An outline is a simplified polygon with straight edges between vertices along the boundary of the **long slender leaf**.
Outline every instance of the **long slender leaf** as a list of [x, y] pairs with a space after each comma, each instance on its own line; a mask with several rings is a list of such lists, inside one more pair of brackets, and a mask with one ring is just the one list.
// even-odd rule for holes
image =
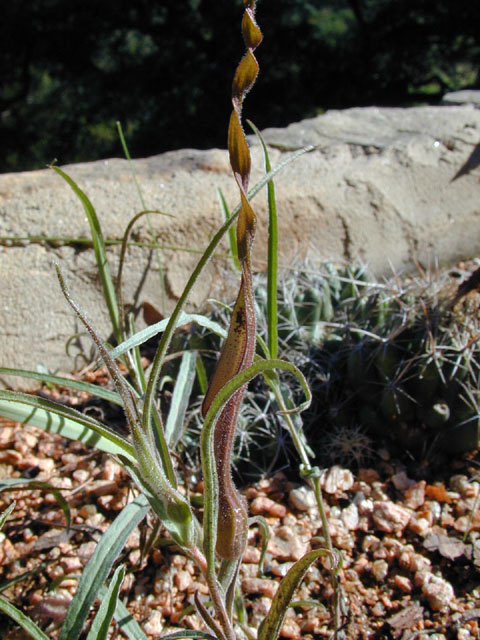
[[[241, 271], [241, 267], [240, 262], [238, 258], [238, 254], [236, 234], [234, 227], [230, 226], [228, 233], [228, 237], [230, 248], [230, 250], [234, 266], [236, 270]], [[222, 191], [218, 188], [218, 196], [223, 219], [225, 223], [230, 217], [230, 212]]]
[[92, 204], [86, 195], [79, 187], [74, 180], [58, 167], [52, 165], [51, 168], [65, 180], [79, 198], [83, 206], [89, 222], [97, 265], [103, 289], [105, 301], [107, 305], [111, 321], [114, 334], [118, 342], [122, 340], [121, 329], [120, 316], [113, 283], [110, 271], [108, 264], [104, 239], [100, 224], [94, 208]]
[[165, 438], [169, 446], [174, 450], [182, 435], [185, 423], [185, 416], [196, 372], [196, 367], [197, 351], [186, 351], [183, 355], [173, 391], [169, 412], [165, 427]]
[[37, 396], [6, 390], [0, 390], [0, 415], [18, 422], [32, 425], [51, 433], [55, 433], [72, 440], [77, 440], [111, 454], [122, 454], [131, 459], [135, 459], [134, 449], [131, 443], [113, 430], [94, 419], [71, 408]]
[[304, 556], [292, 566], [282, 580], [274, 597], [269, 611], [267, 615], [260, 625], [258, 632], [258, 640], [276, 640], [278, 636], [295, 591], [302, 580], [306, 572], [315, 561], [322, 555], [331, 555], [324, 549], [318, 549], [308, 553]]
[[[123, 633], [125, 633], [130, 640], [147, 640], [147, 636], [140, 626], [130, 613], [121, 600], [117, 599], [114, 615], [117, 624]], [[103, 584], [98, 593], [99, 598], [103, 599], [107, 593], [107, 588]]]
[[24, 614], [16, 607], [2, 596], [0, 596], [0, 610], [7, 615], [28, 633], [33, 640], [50, 640], [46, 634], [35, 624], [33, 620]]
[[29, 577], [37, 574], [41, 572], [48, 566], [47, 562], [38, 565], [33, 569], [25, 572], [10, 579], [0, 584], [0, 592], [4, 591], [14, 585]]
[[[268, 238], [268, 258], [267, 281], [267, 313], [268, 343], [269, 353], [271, 358], [276, 358], [278, 354], [278, 336], [277, 287], [278, 265], [278, 226], [276, 204], [273, 178], [268, 182], [267, 189], [267, 195], [269, 215]], [[267, 147], [263, 138], [260, 132], [252, 122], [247, 121], [257, 136], [261, 144], [264, 154], [265, 167], [267, 174], [271, 171], [271, 166]]]
[[[137, 347], [144, 343], [151, 338], [165, 331], [171, 317], [149, 326], [142, 330], [123, 342], [110, 352], [110, 356], [114, 359], [116, 359], [132, 348]], [[197, 314], [189, 314], [182, 312], [179, 316], [175, 327], [185, 326], [191, 323], [195, 323], [208, 329], [222, 338], [226, 338], [226, 331], [221, 325], [205, 316]]]
[[70, 528], [71, 519], [70, 508], [68, 503], [62, 496], [60, 489], [53, 487], [50, 483], [27, 478], [8, 478], [6, 479], [0, 479], [0, 492], [13, 489], [13, 488], [26, 486], [27, 489], [33, 490], [37, 489], [50, 491], [54, 495], [62, 510], [65, 516], [67, 530]]
[[14, 509], [16, 505], [16, 501], [13, 501], [0, 515], [0, 531], [1, 531], [8, 517]]
[[156, 640], [179, 640], [183, 639], [188, 640], [193, 639], [216, 640], [215, 636], [202, 631], [190, 630], [186, 630], [177, 632], [163, 636]]
[[54, 384], [59, 386], [84, 392], [99, 398], [118, 405], [123, 405], [120, 396], [115, 392], [100, 386], [82, 381], [40, 372], [2, 367], [0, 367], [0, 375], [18, 376], [29, 379], [34, 379], [40, 382]]
[[106, 594], [102, 599], [101, 604], [91, 625], [87, 638], [87, 640], [106, 640], [108, 632], [117, 604], [119, 591], [125, 575], [125, 565], [120, 565], [116, 570], [111, 580]]
[[83, 572], [75, 595], [69, 606], [66, 617], [59, 636], [59, 640], [76, 640], [79, 636], [90, 609], [115, 560], [121, 552], [129, 535], [146, 515], [150, 506], [145, 496], [142, 494], [124, 508], [101, 538], [94, 553], [87, 564]]

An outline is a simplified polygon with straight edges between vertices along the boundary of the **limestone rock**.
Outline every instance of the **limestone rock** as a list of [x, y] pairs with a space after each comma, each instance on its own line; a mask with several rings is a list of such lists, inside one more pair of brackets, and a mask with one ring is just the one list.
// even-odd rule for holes
[[[273, 167], [307, 144], [315, 148], [284, 167], [275, 180], [280, 232], [280, 264], [288, 268], [293, 256], [313, 255], [318, 260], [366, 262], [374, 276], [411, 269], [417, 260], [425, 266], [437, 259], [443, 264], [477, 255], [480, 231], [478, 163], [467, 163], [478, 147], [480, 136], [480, 111], [471, 104], [456, 106], [401, 108], [358, 108], [332, 112], [279, 129], [267, 129], [264, 133]], [[92, 249], [63, 239], [89, 237], [89, 226], [80, 201], [62, 179], [51, 170], [0, 175], [0, 350], [0, 365], [32, 369], [41, 365], [52, 371], [71, 371], [82, 363], [64, 354], [67, 340], [82, 329], [60, 292], [52, 262], [59, 261], [74, 298], [80, 303], [105, 339], [111, 330], [101, 294]], [[227, 151], [214, 149], [209, 151], [181, 150], [134, 161], [135, 172], [147, 207], [174, 215], [151, 215], [151, 224], [160, 246], [160, 264], [165, 276], [166, 313], [172, 308], [199, 257], [222, 220], [218, 203], [217, 188], [222, 191], [231, 210], [238, 204], [238, 192], [229, 168]], [[67, 172], [87, 194], [96, 209], [107, 241], [119, 241], [130, 219], [142, 208], [127, 161], [113, 159], [65, 167]], [[162, 308], [158, 258], [147, 248], [136, 246], [129, 249], [124, 274], [125, 300], [138, 308], [144, 301]], [[190, 308], [199, 308], [226, 281], [232, 291], [231, 267], [224, 255], [216, 255], [193, 292]], [[264, 192], [253, 200], [259, 219], [254, 268], [266, 268], [267, 212]], [[262, 177], [263, 157], [258, 141], [252, 137], [252, 186]], [[147, 221], [143, 216], [135, 226], [132, 239], [140, 245], [150, 236]], [[118, 245], [109, 245], [108, 254], [115, 275], [118, 261]], [[91, 357], [89, 340], [80, 340], [86, 358]], [[4, 382], [25, 388], [25, 383], [10, 377]], [[224, 254], [228, 246], [224, 241], [216, 254]], [[31, 238], [22, 243], [4, 238]]]

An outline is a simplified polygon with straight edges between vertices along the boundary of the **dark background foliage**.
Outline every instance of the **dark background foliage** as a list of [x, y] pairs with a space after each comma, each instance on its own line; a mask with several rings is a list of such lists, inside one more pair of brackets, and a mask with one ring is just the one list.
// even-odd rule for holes
[[[122, 155], [115, 124], [118, 119], [123, 124], [132, 156], [141, 157], [176, 148], [226, 146], [226, 130], [230, 109], [229, 95], [233, 72], [243, 52], [240, 30], [242, 0], [58, 0], [11, 0], [3, 3], [0, 24], [0, 142], [1, 146], [0, 171], [14, 171], [42, 167], [56, 158], [60, 164]], [[437, 102], [446, 91], [480, 86], [479, 2], [466, 0], [258, 0], [257, 18], [266, 39], [257, 52], [262, 74], [246, 103], [245, 115], [252, 118], [259, 127], [281, 126], [328, 109], [364, 105], [406, 105]]]

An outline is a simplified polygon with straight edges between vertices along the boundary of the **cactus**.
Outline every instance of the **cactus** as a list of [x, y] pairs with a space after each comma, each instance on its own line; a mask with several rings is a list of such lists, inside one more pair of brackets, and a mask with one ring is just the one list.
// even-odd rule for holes
[[[477, 319], [480, 295], [474, 292], [459, 301], [452, 311], [448, 306], [449, 285], [446, 275], [401, 281], [397, 278], [381, 283], [369, 279], [364, 268], [342, 268], [326, 263], [315, 268], [307, 265], [284, 272], [278, 283], [278, 307], [281, 354], [301, 368], [312, 388], [314, 400], [304, 419], [307, 438], [320, 463], [358, 464], [365, 461], [380, 442], [397, 454], [407, 453], [409, 458], [418, 459], [436, 452], [462, 453], [478, 447], [480, 404], [478, 387], [480, 348], [477, 344]], [[258, 380], [247, 390], [244, 409], [240, 417], [234, 461], [242, 480], [250, 480], [280, 468], [288, 468], [294, 452], [274, 415], [267, 413], [272, 399]], [[265, 331], [266, 288], [264, 276], [257, 275], [254, 281], [256, 314], [260, 335]], [[205, 362], [208, 370], [208, 351], [218, 350], [218, 339], [202, 333], [200, 343], [196, 332], [196, 339], [207, 355]], [[227, 325], [225, 309], [216, 309], [214, 319]], [[270, 465], [273, 455], [275, 466]]]

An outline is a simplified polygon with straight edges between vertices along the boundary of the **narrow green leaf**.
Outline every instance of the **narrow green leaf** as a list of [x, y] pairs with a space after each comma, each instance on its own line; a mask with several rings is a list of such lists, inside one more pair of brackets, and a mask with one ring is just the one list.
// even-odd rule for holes
[[27, 485], [26, 488], [32, 490], [38, 489], [42, 490], [46, 490], [52, 493], [59, 504], [65, 516], [67, 530], [70, 528], [71, 520], [70, 508], [68, 502], [63, 497], [60, 489], [53, 487], [50, 483], [27, 478], [9, 478], [5, 479], [0, 479], [0, 492], [10, 490], [14, 488]]
[[37, 396], [6, 390], [0, 390], [0, 415], [18, 422], [32, 425], [51, 433], [55, 433], [72, 440], [77, 440], [111, 454], [122, 454], [131, 459], [135, 459], [134, 448], [130, 442], [108, 427], [99, 422], [92, 417], [83, 414], [71, 408]]
[[179, 640], [184, 639], [188, 640], [193, 639], [216, 640], [215, 636], [202, 631], [190, 630], [186, 630], [177, 632], [163, 636], [156, 640]]
[[[114, 616], [118, 626], [124, 634], [125, 633], [130, 640], [147, 640], [147, 636], [140, 626], [130, 613], [121, 600], [117, 599]], [[103, 584], [98, 593], [98, 597], [102, 599], [107, 595], [107, 587]]]
[[258, 640], [276, 640], [280, 631], [295, 591], [299, 585], [310, 566], [322, 555], [331, 555], [324, 549], [318, 549], [308, 553], [293, 565], [281, 581], [278, 589], [273, 599], [269, 612], [260, 625], [258, 632]]
[[[123, 342], [114, 349], [110, 351], [110, 356], [115, 360], [131, 349], [139, 346], [151, 338], [165, 331], [171, 317], [149, 326], [142, 330]], [[187, 325], [191, 323], [195, 323], [208, 329], [222, 338], [226, 338], [226, 331], [221, 325], [205, 316], [197, 314], [189, 314], [182, 312], [179, 316], [176, 324], [176, 328]]]
[[165, 438], [168, 444], [172, 449], [176, 448], [178, 442], [183, 434], [185, 422], [185, 417], [196, 372], [196, 367], [197, 351], [186, 351], [182, 357], [171, 400], [169, 413], [165, 427]]
[[130, 534], [145, 516], [150, 508], [145, 496], [141, 494], [124, 508], [100, 539], [95, 551], [84, 569], [75, 595], [69, 606], [66, 617], [59, 636], [59, 640], [76, 640], [80, 634], [91, 607], [111, 569], [114, 562], [121, 552]]
[[[268, 182], [267, 189], [267, 195], [269, 215], [267, 286], [267, 312], [268, 344], [269, 352], [271, 358], [276, 358], [278, 354], [278, 321], [277, 298], [278, 264], [278, 226], [276, 204], [273, 178]], [[260, 132], [252, 122], [247, 121], [257, 136], [261, 144], [264, 154], [265, 167], [267, 174], [271, 171], [271, 166], [267, 147], [263, 138]]]
[[25, 630], [33, 640], [51, 640], [43, 632], [33, 621], [33, 620], [24, 614], [16, 607], [2, 596], [0, 596], [0, 610], [7, 615], [18, 624], [21, 628]]
[[256, 524], [258, 525], [261, 532], [262, 543], [261, 546], [261, 554], [258, 565], [258, 574], [261, 578], [263, 575], [264, 562], [266, 556], [269, 538], [270, 534], [268, 524], [266, 520], [263, 516], [258, 515], [249, 519], [249, 526]]
[[120, 317], [115, 291], [108, 264], [104, 239], [100, 224], [94, 208], [92, 204], [86, 195], [79, 187], [74, 180], [58, 167], [52, 165], [51, 168], [66, 181], [81, 201], [88, 219], [90, 226], [94, 249], [97, 265], [103, 289], [105, 301], [107, 305], [115, 338], [119, 343], [122, 339]]
[[208, 388], [208, 378], [206, 370], [201, 353], [197, 353], [196, 370], [197, 378], [200, 388], [201, 394], [204, 396]]
[[87, 638], [87, 640], [106, 640], [109, 629], [118, 601], [118, 594], [125, 575], [125, 566], [121, 565], [117, 567], [111, 580], [106, 594], [102, 599], [100, 606], [90, 628]]
[[[147, 210], [141, 197], [144, 210], [135, 215], [129, 222], [123, 236], [120, 254], [117, 274], [116, 289], [118, 304], [122, 319], [124, 315], [124, 307], [122, 287], [123, 270], [126, 254], [129, 244], [130, 234], [134, 225], [140, 217], [147, 216], [147, 221], [152, 238], [154, 237], [154, 233], [149, 214], [156, 214], [174, 217], [172, 214], [157, 210]], [[161, 248], [154, 239], [153, 246], [157, 260], [157, 266], [159, 271], [162, 306], [162, 311], [165, 311], [165, 282], [164, 271], [161, 264], [159, 252]], [[134, 179], [136, 183], [136, 178], [134, 173]]]
[[16, 501], [13, 501], [0, 515], [0, 531], [2, 530], [5, 523], [8, 517], [14, 509], [16, 505]]
[[45, 373], [19, 369], [0, 367], [0, 375], [18, 376], [25, 378], [38, 380], [40, 382], [52, 384], [67, 388], [85, 392], [96, 397], [121, 406], [122, 402], [120, 396], [115, 392], [100, 386], [82, 381], [72, 379]]
[[43, 571], [49, 564], [45, 562], [38, 565], [33, 569], [16, 576], [15, 577], [0, 584], [0, 592], [4, 591], [14, 585], [29, 577], [37, 574]]
[[[235, 228], [231, 225], [228, 230], [228, 237], [232, 259], [234, 267], [237, 271], [241, 271], [241, 267], [240, 262], [238, 258], [238, 253], [236, 235]], [[221, 190], [219, 188], [217, 192], [219, 201], [222, 214], [223, 221], [226, 222], [230, 217], [230, 212], [227, 203]]]

